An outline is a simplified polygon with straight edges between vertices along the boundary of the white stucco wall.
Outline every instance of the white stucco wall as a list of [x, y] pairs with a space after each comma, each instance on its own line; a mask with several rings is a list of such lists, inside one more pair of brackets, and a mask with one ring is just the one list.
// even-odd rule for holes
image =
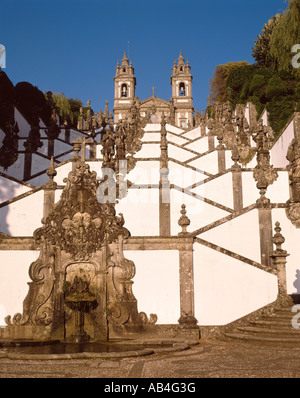
[[18, 124], [19, 130], [19, 134], [18, 132], [19, 137], [27, 137], [31, 128], [29, 124], [24, 118], [16, 107], [13, 109], [15, 110], [14, 115], [15, 120]]
[[285, 130], [275, 143], [270, 152], [271, 156], [271, 163], [275, 167], [285, 167], [288, 165], [288, 161], [286, 158], [288, 148], [294, 137], [294, 126], [293, 119], [286, 128]]
[[1, 203], [10, 199], [16, 196], [18, 196], [24, 193], [29, 191], [31, 188], [27, 186], [4, 177], [0, 176], [0, 203]]
[[277, 277], [233, 258], [224, 255], [214, 250], [199, 244], [194, 244], [194, 274], [195, 296], [195, 316], [200, 325], [224, 325], [233, 321], [268, 304], [276, 299], [277, 293]]
[[253, 211], [248, 212], [204, 233], [198, 236], [201, 238], [229, 250], [246, 257], [254, 261], [261, 262], [260, 249], [258, 213], [257, 209], [251, 210]]
[[189, 166], [190, 165], [197, 168], [198, 169], [205, 171], [212, 174], [217, 174], [218, 172], [218, 157], [217, 150], [213, 152], [208, 154], [202, 157], [191, 162], [189, 162]]
[[23, 302], [28, 292], [28, 283], [30, 280], [28, 272], [30, 264], [38, 258], [39, 252], [33, 251], [0, 251], [0, 256], [1, 260], [0, 265], [0, 326], [5, 326], [4, 317], [11, 314], [12, 318], [18, 312], [23, 313]]
[[199, 139], [185, 146], [187, 148], [196, 151], [200, 154], [208, 151], [208, 137], [204, 137]]
[[3, 173], [18, 179], [22, 180], [24, 176], [24, 154], [20, 154], [19, 153], [18, 158], [15, 163], [6, 170], [5, 171], [3, 167], [0, 167], [0, 171]]
[[34, 231], [38, 228], [42, 226], [41, 221], [43, 214], [43, 202], [44, 194], [43, 189], [26, 197], [13, 202], [4, 207], [0, 208], [0, 231], [8, 234], [12, 236], [32, 236]]
[[125, 251], [125, 257], [135, 262], [136, 270], [136, 274], [133, 280], [133, 292], [138, 302], [138, 312], [145, 312], [148, 316], [152, 313], [158, 316], [157, 324], [172, 324], [177, 323], [180, 316], [179, 271], [179, 256], [178, 251]]

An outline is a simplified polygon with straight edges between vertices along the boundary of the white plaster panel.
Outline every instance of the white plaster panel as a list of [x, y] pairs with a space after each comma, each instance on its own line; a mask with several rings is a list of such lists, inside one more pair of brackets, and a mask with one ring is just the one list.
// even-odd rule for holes
[[0, 176], [0, 203], [22, 194], [32, 189], [22, 184], [18, 183], [6, 178]]
[[96, 158], [98, 159], [102, 159], [103, 157], [102, 152], [101, 154], [102, 146], [101, 144], [97, 144], [96, 149]]
[[217, 151], [214, 151], [204, 156], [189, 163], [189, 165], [193, 166], [201, 170], [203, 170], [209, 173], [213, 174], [217, 174], [218, 172], [218, 156]]
[[6, 170], [3, 169], [5, 168], [0, 167], [0, 171], [3, 173], [13, 177], [17, 179], [22, 180], [24, 176], [24, 155], [19, 153], [18, 158], [15, 163]]
[[55, 159], [56, 161], [60, 163], [65, 161], [68, 160], [72, 159], [74, 155], [73, 151], [72, 153], [69, 153], [61, 156], [57, 156]]
[[257, 209], [255, 209], [231, 220], [199, 235], [199, 237], [210, 242], [229, 250], [257, 262], [261, 262], [260, 250], [259, 227], [258, 213]]
[[212, 180], [207, 183], [200, 185], [192, 190], [199, 195], [233, 209], [233, 198], [232, 177], [232, 173], [228, 173], [218, 178]]
[[156, 132], [148, 132], [150, 133], [145, 133], [142, 139], [143, 142], [151, 142], [155, 141], [160, 142], [161, 138], [161, 134]]
[[181, 129], [175, 126], [168, 124], [166, 124], [166, 129], [168, 132], [172, 132], [176, 134], [182, 134], [184, 130]]
[[176, 235], [181, 232], [181, 228], [178, 224], [178, 221], [181, 215], [181, 205], [185, 203], [186, 207], [187, 215], [190, 220], [190, 224], [188, 227], [188, 232], [192, 232], [198, 229], [214, 222], [222, 218], [227, 216], [229, 213], [214, 206], [208, 204], [200, 200], [185, 193], [172, 189], [171, 192], [171, 231], [172, 235]]
[[185, 146], [185, 147], [192, 150], [196, 151], [200, 154], [204, 153], [208, 151], [208, 137], [204, 137], [197, 140]]
[[133, 291], [138, 303], [138, 312], [145, 312], [148, 316], [155, 313], [158, 317], [157, 324], [177, 324], [180, 317], [180, 298], [179, 275], [179, 251], [125, 251], [125, 257], [135, 262], [136, 269], [136, 273], [134, 278]]
[[61, 196], [61, 195], [63, 191], [62, 189], [56, 189], [55, 192], [55, 203], [56, 203], [60, 200]]
[[54, 156], [56, 156], [67, 151], [70, 151], [73, 147], [72, 145], [68, 144], [65, 143], [57, 140], [55, 140], [54, 147]]
[[74, 139], [75, 140], [77, 138], [82, 138], [82, 133], [81, 133], [78, 131], [71, 129], [70, 132], [70, 141], [72, 144]]
[[288, 161], [286, 158], [287, 153], [289, 146], [292, 141], [294, 137], [294, 124], [292, 120], [291, 122], [287, 127], [280, 137], [278, 139], [272, 148], [270, 152], [271, 158], [271, 163], [274, 167], [278, 167], [280, 168], [285, 167], [288, 165]]
[[194, 129], [187, 132], [182, 135], [185, 137], [191, 139], [195, 139], [201, 136], [201, 131], [200, 127], [198, 127]]
[[171, 158], [184, 162], [194, 157], [196, 155], [182, 148], [177, 147], [169, 143], [168, 148], [168, 156]]
[[174, 143], [178, 145], [182, 145], [188, 142], [186, 139], [179, 137], [178, 136], [171, 133], [167, 133], [167, 140], [170, 142]]
[[34, 251], [1, 251], [0, 254], [1, 259], [0, 270], [1, 277], [0, 280], [0, 326], [5, 326], [4, 318], [8, 315], [14, 316], [17, 313], [23, 313], [23, 302], [28, 292], [28, 283], [30, 280], [28, 273], [29, 268], [32, 262], [38, 258], [40, 252]]
[[138, 151], [135, 155], [136, 158], [159, 158], [160, 156], [160, 144], [154, 144], [150, 143], [148, 144], [144, 143], [140, 151]]
[[256, 186], [256, 182], [253, 177], [253, 173], [254, 172], [250, 171], [249, 172], [245, 171], [246, 172], [242, 172], [242, 176], [243, 196], [243, 206], [246, 207], [254, 203], [258, 200], [260, 196], [259, 191]]
[[157, 123], [149, 123], [145, 126], [144, 131], [147, 132], [156, 132], [161, 130], [161, 124]]
[[101, 178], [102, 174], [102, 168], [101, 170], [102, 164], [102, 162], [96, 161], [87, 161], [86, 163], [90, 166], [90, 170], [93, 171], [95, 171], [97, 174], [97, 178]]
[[169, 180], [171, 184], [174, 184], [182, 188], [187, 188], [207, 178], [207, 177], [203, 172], [195, 170], [191, 168], [183, 166], [172, 161], [169, 161], [168, 165], [169, 167]]
[[69, 173], [72, 169], [72, 162], [68, 162], [70, 163], [66, 163], [57, 167], [56, 168], [57, 175], [55, 176], [54, 181], [59, 185], [64, 185], [63, 179], [67, 177]]
[[221, 325], [225, 325], [250, 313], [274, 301], [277, 295], [277, 278], [275, 276], [211, 249], [200, 244], [194, 244], [194, 275], [195, 297], [195, 316], [199, 324], [204, 326]]
[[48, 155], [48, 140], [41, 140], [42, 144], [43, 144], [42, 147], [38, 148], [37, 152], [42, 154], [46, 156]]
[[231, 168], [234, 163], [231, 158], [232, 154], [232, 151], [228, 150], [226, 150], [225, 153], [225, 165], [226, 169], [227, 169]]
[[13, 236], [32, 236], [34, 231], [38, 228], [42, 226], [41, 221], [43, 214], [43, 205], [44, 191], [39, 191], [35, 193], [18, 200], [0, 209], [0, 230], [3, 232]]
[[125, 220], [125, 227], [130, 231], [132, 236], [159, 236], [159, 207], [158, 203], [159, 197], [159, 189], [129, 189], [128, 194], [124, 199], [120, 200], [116, 207], [117, 214], [122, 213]]
[[44, 173], [40, 175], [28, 181], [28, 182], [36, 187], [39, 187], [43, 185], [49, 181], [49, 178], [46, 173]]
[[47, 159], [34, 153], [32, 155], [32, 162], [31, 171], [31, 175], [34, 175], [42, 171], [46, 171], [49, 168], [50, 164], [50, 163], [49, 159]]
[[14, 114], [15, 120], [18, 124], [19, 130], [19, 134], [18, 132], [19, 137], [28, 137], [29, 133], [29, 132], [31, 128], [29, 124], [26, 120], [21, 114], [15, 106], [15, 110]]
[[266, 195], [271, 201], [273, 203], [285, 203], [288, 199], [289, 201], [289, 179], [288, 172], [278, 172], [278, 177], [276, 181], [271, 185], [268, 188]]
[[127, 179], [131, 181], [132, 183], [137, 184], [158, 184], [160, 179], [160, 163], [157, 161], [138, 161], [134, 169], [130, 171], [131, 172], [127, 175]]

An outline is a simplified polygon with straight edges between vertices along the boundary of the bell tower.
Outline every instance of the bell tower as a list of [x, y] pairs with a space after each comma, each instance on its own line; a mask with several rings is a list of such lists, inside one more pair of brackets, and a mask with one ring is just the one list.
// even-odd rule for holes
[[124, 54], [121, 65], [120, 65], [119, 61], [117, 62], [116, 73], [114, 80], [115, 91], [114, 92], [114, 121], [117, 122], [122, 119], [124, 119], [127, 113], [130, 109], [134, 103], [135, 93], [136, 79], [134, 75], [134, 69], [130, 60], [130, 64], [125, 51]]
[[175, 124], [180, 128], [186, 129], [187, 128], [193, 126], [193, 116], [194, 110], [193, 106], [192, 89], [192, 81], [193, 77], [190, 72], [191, 68], [188, 59], [186, 63], [180, 50], [180, 55], [176, 64], [176, 60], [174, 60], [174, 64], [172, 70], [171, 82], [172, 88], [172, 93], [171, 102], [173, 102], [175, 110]]

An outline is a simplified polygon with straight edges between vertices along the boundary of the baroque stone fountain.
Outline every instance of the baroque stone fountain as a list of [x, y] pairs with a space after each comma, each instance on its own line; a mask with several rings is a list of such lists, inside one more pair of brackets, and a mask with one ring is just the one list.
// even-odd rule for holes
[[10, 339], [25, 339], [71, 341], [75, 342], [98, 341], [106, 341], [112, 338], [123, 338], [129, 335], [141, 333], [149, 327], [154, 327], [157, 317], [151, 313], [150, 319], [143, 313], [138, 312], [136, 299], [132, 290], [132, 280], [135, 274], [135, 264], [124, 257], [123, 244], [130, 235], [129, 231], [124, 227], [123, 215], [116, 216], [114, 203], [100, 203], [97, 199], [97, 191], [99, 184], [96, 172], [90, 171], [89, 164], [75, 155], [72, 164], [72, 170], [64, 181], [66, 185], [58, 202], [54, 204], [47, 217], [42, 220], [43, 226], [34, 232], [34, 240], [40, 252], [39, 258], [31, 264], [29, 271], [30, 278], [28, 294], [23, 303], [23, 312], [6, 318], [7, 325], [3, 336]]

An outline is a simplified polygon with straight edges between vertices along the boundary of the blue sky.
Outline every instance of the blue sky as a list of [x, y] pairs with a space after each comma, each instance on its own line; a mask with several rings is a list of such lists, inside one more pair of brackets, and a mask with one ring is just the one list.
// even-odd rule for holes
[[114, 83], [113, 79], [117, 62], [129, 48], [129, 56], [133, 64], [137, 81], [136, 94], [140, 100], [147, 98], [152, 95], [151, 87], [156, 86], [155, 95], [169, 101], [171, 93], [170, 77], [174, 60], [178, 58], [180, 49], [184, 57], [189, 59], [193, 76], [193, 96], [195, 109], [201, 110], [206, 108], [209, 91], [209, 80], [212, 76], [216, 66], [227, 62], [244, 61], [254, 62], [250, 52], [253, 42], [261, 31], [265, 22], [278, 12], [285, 10], [287, 6], [286, 0], [213, 0], [209, 1], [195, 0], [27, 0], [1, 0], [0, 9], [0, 43], [6, 46], [6, 72], [14, 84], [23, 81], [28, 81], [43, 91], [62, 92], [68, 97], [79, 98], [85, 104], [90, 98], [94, 111], [104, 110], [105, 100], [109, 100], [109, 109], [113, 109]]

